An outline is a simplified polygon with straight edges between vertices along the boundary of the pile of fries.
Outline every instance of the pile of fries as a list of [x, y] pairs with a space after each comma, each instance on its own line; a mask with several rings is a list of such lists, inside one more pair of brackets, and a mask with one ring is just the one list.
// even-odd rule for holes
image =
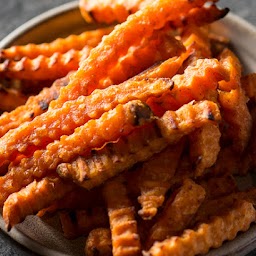
[[[87, 22], [99, 23], [98, 29], [37, 45], [14, 46], [0, 50], [1, 108], [3, 112], [0, 118], [0, 203], [3, 208], [3, 218], [9, 230], [28, 216], [36, 214], [43, 219], [58, 213], [65, 238], [72, 239], [85, 236], [85, 255], [182, 255], [187, 256], [207, 253], [210, 249], [220, 247], [224, 241], [234, 239], [238, 232], [247, 230], [256, 219], [256, 187], [240, 191], [236, 178], [248, 174], [256, 168], [256, 74], [244, 74], [239, 58], [230, 50], [229, 40], [211, 31], [211, 23], [224, 17], [229, 10], [217, 8], [215, 0], [210, 3], [205, 0], [164, 0], [110, 1], [80, 0], [79, 5], [81, 13]], [[100, 22], [106, 23], [103, 28]]]

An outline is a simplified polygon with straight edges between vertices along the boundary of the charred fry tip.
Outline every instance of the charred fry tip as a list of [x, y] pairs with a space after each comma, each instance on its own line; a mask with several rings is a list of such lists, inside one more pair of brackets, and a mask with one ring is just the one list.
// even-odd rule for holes
[[153, 114], [149, 106], [144, 103], [132, 103], [131, 107], [130, 108], [131, 113], [134, 114], [134, 124], [137, 126], [141, 125], [145, 123], [145, 120], [152, 119], [153, 115]]

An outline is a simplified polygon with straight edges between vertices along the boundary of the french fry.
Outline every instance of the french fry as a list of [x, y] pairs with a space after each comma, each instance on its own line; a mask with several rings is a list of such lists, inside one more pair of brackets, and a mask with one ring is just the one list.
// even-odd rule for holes
[[137, 223], [135, 219], [135, 212], [131, 202], [127, 194], [128, 192], [124, 184], [122, 177], [119, 177], [109, 181], [104, 185], [103, 191], [107, 206], [108, 213], [111, 232], [112, 242], [112, 250], [113, 256], [130, 255], [140, 255], [141, 249], [140, 241], [137, 229]]
[[111, 233], [109, 229], [105, 228], [95, 228], [97, 229], [93, 229], [89, 234], [87, 239], [86, 240], [85, 251], [85, 255], [90, 256], [96, 256], [94, 255], [103, 256], [111, 256], [112, 254], [112, 248]]
[[216, 248], [220, 247], [225, 240], [232, 240], [236, 236], [239, 231], [245, 231], [249, 228], [251, 223], [255, 221], [255, 210], [252, 204], [248, 202], [244, 201], [238, 201], [236, 205], [232, 207], [229, 211], [213, 218], [207, 223], [200, 224], [195, 230], [185, 230], [181, 236], [175, 236], [165, 240], [162, 242], [157, 242], [151, 247], [149, 251], [144, 253], [145, 256], [154, 255], [154, 256], [167, 255], [176, 255], [180, 256], [183, 255], [189, 256], [207, 253], [210, 248]]
[[256, 85], [255, 87], [256, 81], [256, 73], [251, 73], [247, 75], [241, 77], [241, 85], [244, 90], [245, 90], [246, 96], [255, 101], [256, 99]]
[[198, 185], [190, 179], [186, 179], [181, 187], [175, 193], [175, 190], [167, 201], [162, 212], [158, 215], [156, 223], [152, 227], [149, 232], [147, 244], [147, 248], [151, 247], [155, 241], [162, 241], [169, 237], [176, 235], [183, 230], [187, 228], [190, 222], [196, 213], [201, 204], [205, 198], [205, 191], [202, 186]]

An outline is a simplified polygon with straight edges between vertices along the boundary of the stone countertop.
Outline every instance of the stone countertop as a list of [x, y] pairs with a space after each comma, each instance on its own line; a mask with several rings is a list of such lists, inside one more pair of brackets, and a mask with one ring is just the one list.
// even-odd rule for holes
[[[0, 0], [0, 40], [6, 36], [12, 31], [19, 26], [30, 19], [40, 14], [45, 11], [64, 3], [71, 2], [68, 0], [45, 0], [41, 1], [29, 0]], [[232, 12], [233, 12], [256, 26], [256, 16], [255, 12], [256, 8], [256, 0], [220, 0], [220, 6], [228, 6]], [[32, 256], [36, 255], [14, 241], [0, 230], [0, 256]], [[256, 251], [249, 253], [249, 256], [256, 255]]]

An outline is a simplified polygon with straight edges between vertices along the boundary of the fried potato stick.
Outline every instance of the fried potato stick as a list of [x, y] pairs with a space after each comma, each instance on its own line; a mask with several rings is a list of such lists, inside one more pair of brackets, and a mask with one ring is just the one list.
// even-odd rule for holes
[[27, 57], [28, 58], [33, 59], [41, 55], [48, 57], [52, 56], [55, 53], [64, 53], [72, 49], [77, 50], [82, 50], [86, 46], [93, 48], [98, 45], [104, 35], [109, 34], [113, 29], [113, 27], [106, 27], [104, 28], [100, 28], [93, 30], [86, 31], [78, 35], [70, 35], [65, 38], [59, 38], [49, 43], [36, 44], [32, 44], [12, 46], [8, 48], [0, 50], [0, 60], [4, 61], [8, 59], [19, 60], [23, 57]]
[[53, 171], [55, 171], [58, 165], [63, 162], [68, 162], [80, 155], [88, 153], [93, 149], [103, 147], [105, 143], [112, 141], [116, 141], [119, 137], [127, 135], [133, 131], [137, 127], [153, 121], [152, 113], [149, 107], [139, 101], [131, 101], [124, 105], [120, 104], [114, 109], [105, 113], [98, 119], [88, 121], [85, 125], [78, 127], [72, 135], [68, 136], [62, 136], [60, 140], [57, 140], [51, 143], [44, 149], [35, 151], [31, 157], [23, 158], [18, 165], [12, 163], [9, 167], [9, 172], [5, 175], [0, 177], [0, 204], [3, 204], [7, 197], [12, 193], [17, 191], [31, 182], [36, 178], [37, 179], [44, 177]]
[[82, 59], [87, 57], [91, 48], [86, 47], [82, 50], [78, 51], [72, 49], [65, 53], [54, 53], [51, 57], [46, 57], [42, 55], [39, 56], [34, 59], [30, 59], [24, 56], [20, 61], [8, 60], [0, 64], [0, 76], [18, 79], [31, 80], [54, 80], [66, 76], [69, 72], [77, 70]]
[[158, 215], [156, 223], [152, 227], [149, 232], [147, 244], [147, 248], [151, 247], [155, 241], [162, 241], [169, 237], [176, 235], [180, 232], [187, 228], [190, 222], [194, 216], [201, 204], [205, 198], [205, 192], [204, 188], [196, 183], [190, 179], [186, 179], [181, 187], [175, 193], [175, 190], [167, 201], [162, 212]]
[[165, 91], [172, 87], [173, 83], [170, 79], [141, 79], [137, 81], [131, 80], [119, 85], [109, 87], [104, 90], [97, 90], [88, 96], [82, 96], [77, 99], [78, 100], [67, 102], [62, 108], [49, 111], [35, 118], [30, 122], [21, 125], [15, 129], [8, 132], [4, 137], [0, 138], [0, 161], [3, 160], [12, 159], [18, 154], [28, 155], [37, 149], [43, 148], [49, 143], [60, 138], [63, 135], [69, 135], [74, 132], [75, 128], [85, 124], [88, 120], [98, 118], [105, 112], [114, 108], [118, 104], [122, 104], [134, 99], [146, 100], [149, 97], [155, 96], [156, 97], [160, 95]]
[[190, 144], [190, 148], [189, 153], [190, 153], [191, 161], [195, 167], [195, 176], [201, 176], [205, 174], [205, 170], [210, 167], [213, 166], [217, 159], [220, 148], [220, 141], [221, 133], [217, 124], [207, 124], [199, 128], [189, 135]]
[[255, 221], [255, 210], [252, 204], [248, 202], [244, 201], [238, 201], [237, 204], [224, 214], [217, 216], [213, 218], [207, 223], [203, 223], [198, 226], [195, 230], [185, 230], [182, 235], [178, 237], [174, 236], [162, 242], [157, 242], [153, 245], [149, 251], [144, 253], [145, 256], [152, 255], [156, 256], [165, 255], [175, 255], [179, 256], [183, 255], [190, 256], [207, 253], [210, 248], [216, 248], [220, 247], [225, 240], [233, 240], [239, 231], [245, 231], [249, 228], [251, 223]]
[[107, 206], [108, 213], [111, 232], [112, 240], [112, 250], [113, 256], [140, 255], [141, 251], [140, 239], [138, 234], [137, 227], [137, 222], [135, 218], [135, 210], [128, 196], [128, 192], [124, 184], [124, 180], [122, 180], [122, 177], [119, 177], [109, 181], [104, 185], [103, 192]]
[[247, 97], [256, 101], [256, 73], [251, 73], [241, 77], [241, 85], [245, 92]]
[[[31, 120], [45, 112], [48, 108], [50, 102], [58, 97], [59, 93], [61, 87], [66, 86], [69, 80], [69, 74], [66, 77], [59, 79], [54, 82], [50, 88], [44, 88], [39, 94], [34, 96], [30, 96], [24, 105], [22, 105], [10, 112], [6, 112], [0, 115], [0, 138], [7, 132], [11, 129], [17, 128], [18, 126], [27, 121], [31, 121]], [[16, 103], [18, 102], [16, 98]]]
[[[51, 103], [51, 108], [57, 108], [62, 106], [64, 102], [76, 98], [80, 95], [85, 95], [90, 93], [96, 88], [102, 88], [102, 85], [98, 83], [107, 77], [109, 73], [110, 67], [116, 64], [118, 60], [118, 56], [124, 56], [130, 47], [139, 44], [142, 37], [148, 39], [154, 35], [155, 31], [164, 27], [167, 21], [175, 19], [179, 13], [187, 13], [191, 8], [201, 6], [207, 1], [203, 0], [197, 0], [192, 2], [187, 0], [175, 1], [170, 2], [167, 0], [157, 0], [151, 3], [150, 3], [143, 9], [134, 14], [131, 15], [127, 21], [115, 27], [115, 29], [108, 35], [104, 37], [100, 44], [91, 51], [87, 59], [81, 63], [80, 67], [71, 80], [70, 84], [65, 89], [61, 90], [61, 95], [57, 100]], [[140, 55], [140, 65], [137, 65], [137, 61], [133, 57], [133, 68], [135, 63], [137, 67], [136, 70], [141, 73], [141, 67], [145, 68], [150, 65], [149, 61], [144, 65], [143, 57]], [[176, 54], [181, 48], [173, 43], [172, 47]], [[129, 75], [131, 76], [135, 75], [133, 71], [131, 74], [131, 66], [129, 61], [126, 70], [130, 70]], [[156, 51], [150, 49], [151, 54], [150, 55], [146, 54], [145, 57], [151, 55]], [[116, 73], [115, 76], [119, 77], [120, 73]], [[114, 78], [110, 79], [115, 83]], [[152, 58], [155, 60], [151, 64], [155, 63], [156, 59]], [[163, 10], [160, 13], [159, 10]]]
[[26, 187], [17, 192], [10, 195], [4, 204], [3, 211], [3, 218], [6, 224], [7, 229], [9, 230], [15, 225], [23, 221], [27, 215], [31, 215], [36, 213], [43, 208], [47, 207], [54, 201], [62, 197], [74, 189], [74, 184], [65, 182], [56, 176], [50, 176], [42, 179], [42, 180], [33, 182]]
[[112, 256], [112, 248], [111, 233], [109, 229], [105, 228], [94, 228], [89, 234], [87, 239], [86, 240], [85, 251], [85, 255], [90, 256]]
[[59, 213], [59, 217], [61, 222], [62, 229], [65, 237], [68, 239], [74, 239], [80, 236], [84, 235], [88, 235], [89, 232], [95, 228], [108, 227], [108, 218], [107, 213], [105, 209], [101, 207], [93, 207], [90, 209], [80, 210], [62, 211]]
[[138, 198], [141, 208], [138, 213], [144, 219], [152, 219], [156, 214], [159, 207], [161, 207], [164, 201], [166, 193], [170, 187], [170, 181], [174, 175], [181, 155], [184, 143], [178, 141], [178, 145], [172, 145], [167, 148], [144, 163], [140, 169], [136, 171], [136, 178], [135, 182], [138, 187], [140, 191], [140, 195]]

